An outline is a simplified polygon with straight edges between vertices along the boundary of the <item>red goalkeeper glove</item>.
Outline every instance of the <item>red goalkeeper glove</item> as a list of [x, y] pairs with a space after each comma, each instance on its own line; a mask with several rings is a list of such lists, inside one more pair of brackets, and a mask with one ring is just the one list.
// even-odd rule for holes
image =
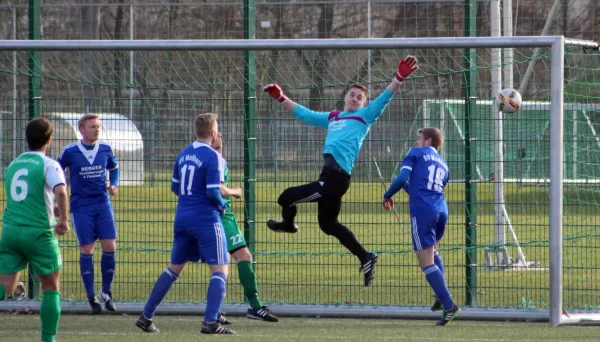
[[285, 103], [288, 99], [283, 92], [280, 86], [276, 84], [269, 84], [264, 87], [264, 92], [268, 93], [271, 97], [277, 100], [281, 103]]
[[401, 83], [412, 73], [417, 69], [418, 60], [413, 56], [409, 55], [401, 60], [398, 65], [398, 69], [395, 75], [396, 82]]

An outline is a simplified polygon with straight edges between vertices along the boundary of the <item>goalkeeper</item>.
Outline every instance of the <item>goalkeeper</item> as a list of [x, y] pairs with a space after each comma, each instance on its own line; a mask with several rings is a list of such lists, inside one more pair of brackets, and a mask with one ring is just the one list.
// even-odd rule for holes
[[269, 220], [266, 225], [272, 230], [278, 232], [296, 233], [298, 229], [294, 221], [299, 203], [318, 202], [318, 220], [320, 228], [325, 234], [333, 236], [354, 255], [359, 258], [364, 278], [364, 286], [370, 286], [374, 276], [374, 267], [378, 257], [375, 253], [367, 251], [349, 229], [338, 221], [343, 195], [349, 190], [352, 169], [357, 159], [364, 139], [370, 128], [382, 114], [403, 81], [417, 69], [417, 59], [410, 55], [399, 61], [397, 72], [385, 91], [366, 107], [367, 89], [363, 84], [352, 84], [344, 98], [344, 111], [334, 110], [330, 112], [317, 112], [306, 108], [289, 99], [278, 84], [271, 84], [264, 87], [264, 91], [277, 100], [301, 122], [328, 130], [323, 153], [324, 165], [318, 181], [285, 189], [277, 201], [282, 208], [282, 221]]
[[[239, 279], [244, 290], [244, 294], [250, 305], [246, 316], [250, 319], [261, 320], [269, 322], [278, 322], [278, 318], [265, 306], [263, 306], [258, 296], [258, 288], [256, 276], [253, 269], [252, 261], [252, 257], [246, 243], [244, 236], [238, 228], [235, 215], [231, 211], [231, 197], [238, 198], [242, 197], [242, 188], [228, 188], [229, 174], [226, 161], [222, 156], [222, 136], [220, 132], [210, 146], [219, 153], [219, 168], [221, 180], [221, 195], [225, 198], [226, 208], [226, 212], [221, 218], [222, 225], [227, 239], [228, 252], [236, 261]], [[222, 314], [217, 318], [221, 324], [231, 324]]]

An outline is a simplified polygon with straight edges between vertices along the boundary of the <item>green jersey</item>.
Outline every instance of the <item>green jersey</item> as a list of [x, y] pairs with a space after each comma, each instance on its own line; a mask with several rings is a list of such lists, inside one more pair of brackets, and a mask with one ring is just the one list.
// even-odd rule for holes
[[[221, 179], [221, 183], [225, 185], [226, 186], [228, 186], [229, 177], [228, 176], [228, 168], [226, 160], [220, 155], [219, 156], [219, 168]], [[225, 198], [224, 198], [226, 205], [226, 211], [230, 213], [231, 203], [231, 198], [227, 197]]]
[[6, 206], [4, 211], [3, 220], [5, 224], [14, 226], [52, 229], [56, 223], [53, 210], [54, 204], [54, 188], [61, 184], [66, 184], [64, 173], [60, 165], [40, 152], [25, 152], [15, 159], [6, 170], [5, 176]]
[[[228, 250], [231, 254], [239, 249], [247, 246], [246, 241], [237, 224], [236, 217], [231, 211], [231, 198], [225, 198], [226, 206], [226, 211], [225, 215], [221, 216], [221, 220], [228, 243]], [[220, 179], [221, 183], [227, 186], [229, 182], [228, 168], [226, 160], [221, 156], [219, 156], [219, 163]]]

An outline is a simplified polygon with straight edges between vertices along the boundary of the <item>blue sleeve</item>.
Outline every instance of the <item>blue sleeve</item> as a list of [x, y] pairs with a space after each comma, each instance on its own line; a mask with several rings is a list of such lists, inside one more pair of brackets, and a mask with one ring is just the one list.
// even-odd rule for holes
[[212, 203], [217, 207], [219, 211], [221, 211], [225, 208], [226, 204], [220, 192], [220, 188], [212, 187], [214, 188], [208, 188], [207, 191], [207, 196]]
[[319, 112], [313, 111], [302, 106], [303, 105], [296, 104], [292, 112], [293, 115], [300, 121], [309, 125], [327, 129], [329, 124], [329, 112]]
[[207, 156], [205, 172], [206, 172], [206, 186], [207, 190], [212, 189], [210, 188], [215, 188], [219, 190], [221, 186], [221, 173], [219, 167], [219, 159], [218, 152], [214, 151], [208, 156]]
[[394, 94], [395, 93], [386, 88], [386, 90], [377, 97], [374, 101], [364, 108], [363, 115], [363, 119], [369, 124], [373, 124], [383, 113], [385, 109], [391, 100]]
[[409, 181], [411, 171], [407, 169], [403, 168], [398, 175], [384, 195], [384, 199], [388, 199], [392, 197], [400, 190], [404, 188], [407, 183], [408, 179]]
[[177, 160], [174, 165], [173, 176], [172, 174], [171, 190], [175, 195], [179, 196], [179, 192], [180, 182], [179, 175], [178, 160]]
[[419, 156], [419, 154], [418, 150], [419, 149], [411, 148], [402, 162], [401, 170], [402, 172], [402, 169], [408, 169], [406, 170], [412, 171], [415, 162]]
[[116, 169], [109, 170], [109, 181], [111, 186], [118, 186], [119, 178], [119, 168], [114, 168]]
[[58, 156], [57, 161], [63, 170], [67, 170], [66, 169], [68, 166], [68, 153], [66, 153], [66, 149], [67, 148], [63, 149], [60, 155]]
[[117, 159], [112, 150], [112, 148], [108, 147], [109, 148], [108, 155], [109, 153], [107, 164], [107, 170], [111, 171], [118, 168], [118, 164]]

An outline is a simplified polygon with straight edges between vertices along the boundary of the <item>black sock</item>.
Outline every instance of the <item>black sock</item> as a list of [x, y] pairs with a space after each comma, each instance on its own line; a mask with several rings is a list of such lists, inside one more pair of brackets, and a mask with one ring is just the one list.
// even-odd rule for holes
[[282, 215], [283, 221], [287, 224], [293, 225], [294, 224], [294, 220], [297, 213], [297, 208], [294, 204], [294, 206], [290, 206], [282, 207]]
[[340, 242], [343, 246], [347, 248], [351, 253], [358, 257], [361, 263], [368, 261], [369, 257], [369, 253], [361, 244], [355, 236], [347, 227], [340, 223], [338, 223], [334, 230], [335, 234], [334, 235]]

